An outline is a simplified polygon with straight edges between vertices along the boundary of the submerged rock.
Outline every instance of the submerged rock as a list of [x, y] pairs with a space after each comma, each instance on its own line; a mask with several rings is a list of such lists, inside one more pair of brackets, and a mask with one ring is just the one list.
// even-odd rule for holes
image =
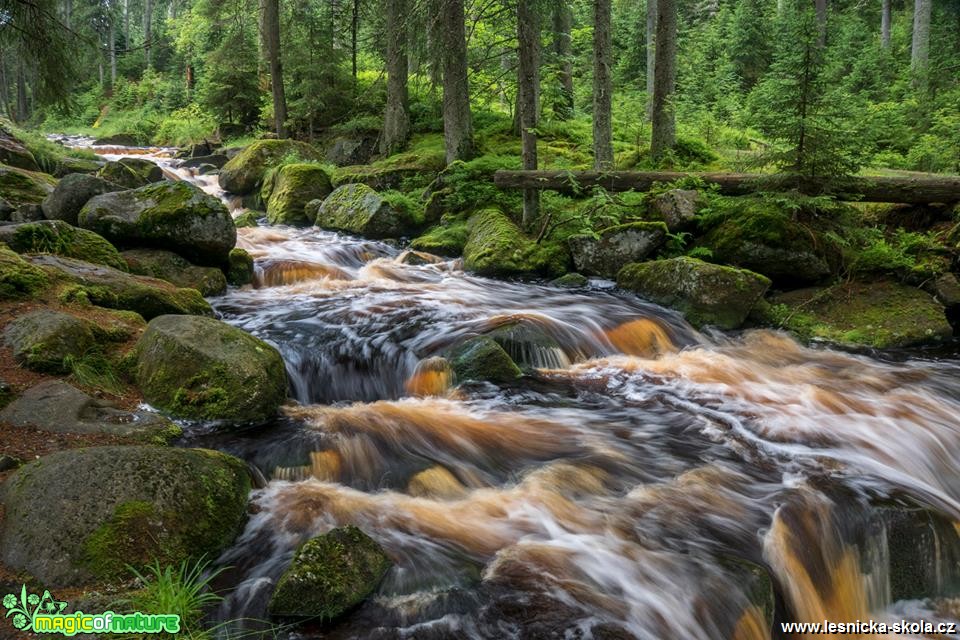
[[314, 220], [304, 211], [307, 203], [313, 200], [326, 198], [331, 193], [332, 188], [329, 175], [321, 166], [314, 164], [288, 164], [268, 173], [261, 190], [261, 198], [265, 204], [268, 221], [273, 224], [285, 224], [297, 226], [311, 226]]
[[743, 324], [750, 311], [770, 286], [770, 281], [766, 277], [746, 270], [712, 264], [688, 257], [631, 264], [624, 267], [618, 275], [617, 282], [620, 287], [632, 291], [652, 302], [680, 310], [693, 326], [714, 325], [723, 329], [734, 329]]
[[61, 220], [44, 220], [34, 222], [0, 226], [0, 242], [6, 243], [10, 248], [19, 253], [49, 253], [123, 270], [128, 269], [126, 264], [114, 246], [97, 233], [72, 226]]
[[323, 161], [322, 156], [316, 149], [305, 143], [292, 140], [258, 140], [241, 151], [223, 166], [219, 175], [219, 185], [229, 193], [244, 195], [255, 192], [260, 185], [268, 169], [278, 164], [288, 156], [294, 156], [303, 162]]
[[269, 611], [273, 616], [318, 618], [324, 621], [334, 620], [359, 604], [376, 590], [392, 563], [379, 545], [357, 527], [347, 526], [334, 529], [323, 535], [310, 539], [298, 549], [290, 566], [279, 579], [269, 605]]
[[530, 274], [557, 275], [565, 273], [570, 257], [565, 248], [554, 244], [538, 244], [526, 236], [515, 223], [499, 210], [487, 209], [474, 215], [469, 220], [467, 240], [463, 249], [464, 269], [486, 276], [504, 276]]
[[589, 284], [589, 279], [585, 276], [579, 273], [571, 272], [553, 280], [549, 284], [553, 286], [564, 288], [578, 288], [587, 287]]
[[68, 175], [61, 179], [51, 194], [43, 200], [42, 205], [44, 216], [50, 220], [61, 220], [76, 226], [79, 213], [82, 208], [92, 197], [121, 190], [121, 187], [99, 177], [78, 173]]
[[407, 485], [407, 493], [413, 496], [445, 500], [454, 500], [466, 497], [467, 489], [449, 470], [442, 466], [437, 465], [419, 472], [411, 477]]
[[559, 343], [538, 326], [524, 322], [512, 322], [499, 327], [485, 335], [497, 342], [516, 364], [524, 368], [568, 368], [572, 362]]
[[458, 382], [465, 382], [471, 380], [498, 383], [510, 382], [522, 376], [521, 370], [506, 351], [494, 340], [487, 336], [478, 336], [468, 340], [452, 349], [448, 357], [450, 363], [456, 375]]
[[227, 288], [227, 279], [219, 268], [195, 266], [178, 254], [167, 251], [151, 249], [136, 249], [123, 252], [121, 256], [131, 273], [161, 279], [182, 288], [196, 289], [204, 296], [214, 296], [222, 294]]
[[[18, 469], [0, 488], [6, 511], [0, 539], [0, 554], [4, 563], [15, 570], [27, 572], [51, 588], [77, 585], [129, 576], [128, 564], [141, 571], [154, 560], [162, 565], [176, 565], [185, 560], [214, 557], [233, 541], [245, 520], [250, 481], [245, 463], [229, 455], [202, 449], [184, 449], [154, 446], [111, 446], [59, 451]], [[44, 496], [42, 508], [38, 508], [38, 498]]]
[[141, 158], [123, 158], [116, 161], [109, 161], [98, 171], [97, 176], [109, 182], [128, 189], [134, 189], [165, 180], [162, 169], [152, 161]]
[[236, 228], [229, 212], [219, 200], [187, 182], [167, 182], [136, 189], [97, 196], [88, 201], [79, 214], [79, 225], [98, 233], [119, 246], [129, 248], [150, 247], [174, 251], [195, 264], [217, 266], [225, 265], [229, 252], [236, 243]]
[[306, 214], [313, 219], [316, 225], [322, 228], [348, 232], [371, 238], [386, 238], [403, 236], [409, 230], [412, 222], [405, 213], [393, 207], [378, 193], [366, 185], [357, 183], [345, 185], [337, 188], [324, 200], [314, 200], [306, 205]]
[[227, 425], [261, 424], [273, 418], [286, 396], [287, 380], [283, 360], [275, 348], [240, 329], [211, 318], [167, 315], [152, 319], [135, 349], [134, 377], [147, 402], [176, 417], [194, 420], [214, 421]]
[[583, 273], [615, 279], [617, 273], [624, 265], [644, 260], [663, 245], [667, 235], [667, 228], [665, 224], [657, 222], [636, 222], [608, 228], [599, 232], [599, 237], [579, 236], [571, 237], [568, 242], [576, 268]]
[[96, 325], [89, 321], [63, 312], [41, 309], [17, 317], [7, 325], [3, 333], [5, 345], [12, 350], [14, 357], [18, 364], [36, 371], [65, 374], [70, 372], [69, 359], [82, 357], [88, 350], [96, 344]]
[[132, 438], [155, 444], [164, 444], [182, 434], [181, 429], [160, 415], [143, 411], [131, 412], [118, 409], [107, 401], [93, 398], [62, 380], [49, 380], [33, 386], [11, 403], [0, 414], [0, 420], [15, 427], [28, 427], [50, 432], [61, 433], [106, 434]]

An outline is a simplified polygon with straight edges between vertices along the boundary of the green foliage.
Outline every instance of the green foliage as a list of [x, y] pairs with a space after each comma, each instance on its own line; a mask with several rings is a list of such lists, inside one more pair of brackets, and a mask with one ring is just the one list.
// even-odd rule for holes
[[79, 384], [101, 390], [118, 396], [123, 390], [123, 386], [112, 362], [108, 357], [98, 350], [91, 350], [79, 357], [67, 356], [64, 360], [64, 369], [70, 372], [70, 377]]
[[211, 569], [208, 561], [201, 559], [193, 562], [184, 560], [179, 566], [161, 566], [159, 560], [148, 566], [144, 574], [132, 567], [128, 569], [144, 586], [129, 602], [135, 609], [147, 613], [166, 613], [180, 615], [181, 632], [177, 637], [192, 640], [204, 640], [215, 637], [212, 631], [202, 629], [201, 622], [206, 609], [220, 602], [223, 599], [211, 590], [211, 583], [219, 575], [224, 572], [226, 568]]
[[178, 146], [184, 146], [210, 138], [216, 126], [215, 121], [194, 102], [186, 107], [174, 111], [168, 116], [162, 119], [153, 138], [154, 142], [165, 145]]

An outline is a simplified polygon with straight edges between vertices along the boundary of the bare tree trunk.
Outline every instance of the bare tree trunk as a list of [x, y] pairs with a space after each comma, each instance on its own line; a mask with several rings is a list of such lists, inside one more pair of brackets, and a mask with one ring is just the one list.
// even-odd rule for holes
[[929, 40], [932, 9], [932, 0], [915, 0], [911, 54], [911, 69], [914, 87], [919, 89], [926, 87], [929, 58]]
[[612, 104], [612, 88], [611, 65], [612, 58], [611, 29], [611, 0], [593, 0], [594, 16], [594, 30], [593, 45], [594, 79], [593, 127], [594, 165], [596, 169], [607, 169], [613, 167], [612, 130], [611, 112]]
[[0, 117], [9, 117], [11, 114], [10, 109], [9, 88], [6, 67], [7, 56], [5, 51], [0, 46]]
[[457, 160], [468, 160], [474, 157], [476, 152], [473, 139], [472, 122], [469, 95], [464, 6], [463, 0], [441, 0], [441, 26], [443, 37], [443, 110], [444, 132], [447, 162], [451, 163]]
[[560, 84], [560, 96], [558, 100], [553, 106], [554, 115], [560, 120], [566, 120], [573, 116], [574, 108], [574, 93], [572, 63], [572, 43], [571, 36], [573, 16], [568, 0], [557, 0], [552, 13], [553, 21], [553, 52], [556, 59], [557, 73], [557, 78]]
[[883, 49], [890, 49], [891, 25], [891, 0], [881, 0], [882, 4], [881, 11], [881, 45]]
[[828, 7], [828, 0], [815, 0], [815, 6], [816, 20], [818, 28], [818, 43], [822, 48], [826, 43]]
[[653, 108], [653, 98], [655, 74], [655, 51], [656, 35], [657, 13], [657, 0], [647, 0], [646, 23], [646, 84], [647, 102], [646, 115], [648, 120], [652, 120]]
[[[539, 111], [539, 49], [540, 39], [539, 18], [536, 11], [535, 0], [519, 0], [517, 9], [518, 39], [518, 85], [520, 122], [522, 146], [522, 165], [524, 170], [537, 170], [537, 142], [536, 129]], [[534, 190], [524, 190], [523, 195], [523, 205], [522, 224], [525, 229], [530, 229], [534, 222], [539, 216], [539, 192]]]
[[675, 117], [673, 101], [676, 80], [677, 22], [677, 11], [676, 0], [658, 0], [658, 16], [656, 36], [655, 77], [653, 100], [651, 155], [654, 162], [659, 162], [667, 151], [675, 146]]
[[261, 0], [261, 6], [264, 16], [265, 38], [270, 64], [271, 87], [272, 89], [275, 131], [279, 139], [286, 137], [286, 130], [285, 126], [287, 115], [281, 60], [280, 43], [279, 0]]
[[109, 53], [110, 67], [111, 89], [115, 86], [117, 77], [116, 46], [116, 20], [115, 16], [110, 16], [109, 21]]
[[27, 92], [26, 71], [24, 64], [23, 56], [22, 55], [17, 58], [17, 93], [16, 120], [21, 123], [26, 121], [30, 116]]
[[427, 17], [428, 22], [427, 29], [427, 48], [428, 68], [431, 88], [431, 92], [442, 84], [444, 54], [443, 50], [444, 44], [443, 21], [442, 16], [443, 6], [446, 0], [428, 0], [430, 10]]
[[351, 44], [352, 66], [352, 74], [355, 82], [358, 76], [358, 39], [359, 17], [359, 0], [353, 0], [352, 6], [351, 23]]
[[65, 0], [64, 11], [64, 23], [67, 28], [70, 29], [72, 28], [72, 21], [73, 5], [72, 0]]
[[130, 49], [130, 0], [124, 0], [124, 9], [123, 13], [124, 27], [124, 49]]
[[144, 0], [144, 14], [143, 18], [144, 30], [144, 43], [146, 66], [149, 70], [152, 66], [152, 21], [153, 7], [152, 0]]
[[407, 33], [407, 0], [386, 0], [386, 35], [387, 99], [384, 120], [384, 128], [380, 147], [381, 153], [388, 155], [401, 150], [408, 140], [410, 123], [409, 114]]

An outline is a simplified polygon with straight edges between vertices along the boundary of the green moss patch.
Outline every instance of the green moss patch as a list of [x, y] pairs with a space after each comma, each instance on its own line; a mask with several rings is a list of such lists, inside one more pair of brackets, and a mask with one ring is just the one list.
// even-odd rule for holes
[[499, 210], [489, 209], [473, 215], [469, 221], [467, 241], [463, 249], [464, 267], [468, 270], [482, 275], [495, 276], [534, 274], [556, 276], [566, 272], [571, 257], [565, 246], [555, 242], [536, 243], [525, 235], [515, 223]]

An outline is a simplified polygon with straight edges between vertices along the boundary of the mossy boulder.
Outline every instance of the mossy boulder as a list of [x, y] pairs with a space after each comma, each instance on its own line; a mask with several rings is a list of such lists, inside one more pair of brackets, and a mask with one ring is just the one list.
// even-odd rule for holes
[[10, 131], [0, 123], [0, 163], [10, 166], [31, 171], [39, 171], [40, 168], [32, 152]]
[[234, 218], [234, 223], [237, 228], [250, 228], [259, 226], [259, 221], [266, 216], [264, 213], [256, 210], [247, 210]]
[[140, 144], [140, 139], [137, 134], [127, 133], [118, 133], [95, 139], [93, 143], [96, 146], [118, 146], [135, 147]]
[[212, 421], [227, 425], [261, 424], [273, 418], [286, 396], [287, 380], [283, 360], [275, 348], [240, 329], [214, 319], [184, 316], [162, 316], [151, 321], [135, 349], [134, 377], [147, 402], [175, 417], [195, 420]]
[[524, 369], [549, 368], [555, 369], [569, 367], [571, 360], [557, 340], [552, 337], [536, 324], [528, 322], [512, 322], [496, 328], [485, 335], [499, 344], [515, 363]]
[[165, 180], [162, 169], [152, 161], [141, 158], [123, 158], [116, 161], [109, 161], [98, 171], [97, 176], [108, 182], [118, 185], [127, 189], [134, 189]]
[[710, 249], [714, 261], [751, 270], [767, 276], [779, 287], [797, 287], [821, 282], [831, 274], [831, 258], [839, 255], [839, 251], [820, 230], [823, 225], [801, 221], [789, 211], [784, 211], [765, 200], [744, 198], [727, 205], [728, 212], [724, 220], [705, 234], [696, 244]]
[[410, 245], [412, 249], [448, 257], [456, 257], [461, 256], [469, 234], [467, 216], [449, 217], [445, 215], [440, 224], [430, 228], [427, 232], [413, 240]]
[[74, 173], [62, 178], [49, 196], [43, 200], [42, 205], [44, 216], [50, 220], [61, 220], [76, 226], [79, 213], [82, 208], [92, 197], [121, 190], [123, 188], [96, 176], [79, 173]]
[[69, 156], [64, 156], [59, 160], [59, 165], [54, 175], [61, 178], [72, 174], [83, 174], [94, 175], [106, 164], [103, 161], [91, 158], [81, 158]]
[[131, 412], [119, 409], [105, 400], [92, 397], [63, 381], [54, 379], [42, 382], [29, 389], [3, 409], [0, 413], [0, 421], [17, 428], [30, 428], [53, 433], [90, 434], [104, 434], [132, 439], [138, 442], [165, 445], [182, 434], [181, 428], [158, 414], [144, 411]]
[[326, 198], [331, 192], [332, 188], [329, 175], [323, 168], [315, 164], [289, 164], [268, 172], [261, 190], [261, 198], [266, 205], [267, 218], [271, 224], [286, 224], [296, 226], [310, 226], [314, 221], [305, 214], [305, 205], [313, 200]]
[[314, 220], [315, 224], [321, 228], [347, 232], [371, 238], [382, 238], [399, 237], [410, 231], [413, 222], [404, 210], [392, 207], [378, 192], [363, 184], [349, 184], [337, 188], [324, 200], [315, 200], [306, 205], [306, 215]]
[[218, 268], [196, 266], [174, 252], [152, 249], [135, 249], [126, 251], [120, 255], [131, 273], [164, 280], [181, 288], [195, 289], [205, 296], [214, 296], [222, 294], [226, 290], [227, 281], [223, 272]]
[[52, 193], [57, 183], [56, 179], [44, 173], [0, 165], [0, 197], [13, 207], [17, 207], [26, 204], [39, 204]]
[[149, 247], [174, 251], [196, 265], [221, 266], [226, 263], [229, 252], [236, 244], [236, 228], [229, 212], [220, 200], [186, 182], [164, 182], [136, 189], [97, 196], [88, 201], [79, 214], [78, 221], [80, 226], [97, 232], [121, 248]]
[[28, 262], [4, 245], [0, 245], [0, 300], [22, 299], [37, 295], [50, 285], [50, 278], [44, 270]]
[[454, 371], [458, 382], [475, 381], [488, 381], [496, 384], [514, 381], [522, 375], [521, 370], [499, 343], [489, 336], [477, 336], [458, 345], [449, 352], [447, 359]]
[[632, 291], [653, 302], [681, 311], [693, 326], [714, 325], [723, 329], [733, 329], [741, 326], [754, 306], [770, 286], [770, 279], [747, 270], [710, 264], [690, 257], [675, 258], [627, 265], [618, 273], [617, 282], [620, 287]]
[[643, 261], [663, 245], [668, 233], [667, 226], [660, 222], [637, 222], [610, 227], [599, 232], [598, 237], [586, 236], [573, 236], [568, 241], [575, 266], [582, 273], [610, 278], [614, 278], [618, 272], [625, 264]]
[[60, 451], [20, 468], [0, 488], [6, 510], [0, 538], [0, 553], [6, 566], [29, 573], [51, 588], [81, 585], [96, 580], [109, 580], [129, 576], [128, 564], [141, 571], [154, 560], [162, 565], [176, 565], [185, 560], [215, 557], [235, 539], [245, 521], [250, 479], [244, 462], [216, 451], [155, 446], [111, 446]]
[[42, 309], [19, 316], [7, 325], [3, 333], [5, 345], [12, 350], [14, 357], [18, 364], [35, 371], [58, 374], [65, 374], [70, 372], [68, 359], [81, 357], [96, 344], [96, 326], [89, 321], [70, 314], [52, 310]]
[[589, 279], [580, 273], [572, 272], [564, 275], [549, 282], [549, 284], [556, 287], [573, 289], [587, 287], [589, 284]]
[[954, 334], [943, 306], [922, 290], [890, 280], [882, 280], [854, 281], [827, 288], [810, 288], [792, 291], [771, 298], [771, 304], [759, 318], [762, 323], [791, 331], [804, 341], [818, 339], [843, 344], [882, 348], [905, 347], [948, 340]]
[[309, 540], [298, 549], [291, 564], [278, 581], [269, 605], [271, 615], [287, 618], [317, 618], [324, 621], [334, 620], [358, 605], [376, 590], [392, 564], [390, 559], [376, 542], [357, 527], [346, 525]]
[[212, 309], [199, 292], [193, 289], [178, 288], [167, 282], [158, 279], [134, 275], [105, 266], [52, 255], [29, 255], [27, 261], [35, 267], [41, 267], [48, 280], [59, 284], [59, 300], [65, 303], [90, 304], [112, 309], [132, 311], [147, 319], [166, 314], [185, 314], [212, 315]]
[[279, 165], [288, 157], [294, 157], [303, 162], [318, 162], [323, 160], [322, 154], [313, 147], [303, 142], [291, 140], [258, 140], [244, 149], [225, 164], [219, 175], [219, 184], [227, 192], [240, 195], [256, 192], [269, 168]]
[[479, 212], [470, 218], [468, 226], [468, 236], [463, 250], [464, 268], [469, 271], [488, 276], [504, 276], [528, 274], [555, 276], [566, 272], [571, 257], [565, 247], [554, 243], [537, 243], [526, 236], [514, 222], [499, 210], [489, 209]]
[[230, 253], [228, 257], [228, 264], [226, 275], [228, 283], [235, 286], [240, 286], [251, 284], [254, 278], [254, 261], [252, 256], [245, 250], [241, 248], [234, 248]]
[[671, 232], [677, 232], [691, 227], [695, 221], [698, 210], [701, 205], [701, 196], [697, 190], [672, 189], [656, 196], [650, 202], [650, 212], [655, 219], [662, 220]]
[[127, 266], [114, 246], [101, 236], [89, 230], [78, 228], [59, 220], [44, 220], [42, 221], [0, 226], [0, 242], [6, 243], [10, 248], [19, 253], [48, 253], [104, 265], [121, 270], [126, 270]]

